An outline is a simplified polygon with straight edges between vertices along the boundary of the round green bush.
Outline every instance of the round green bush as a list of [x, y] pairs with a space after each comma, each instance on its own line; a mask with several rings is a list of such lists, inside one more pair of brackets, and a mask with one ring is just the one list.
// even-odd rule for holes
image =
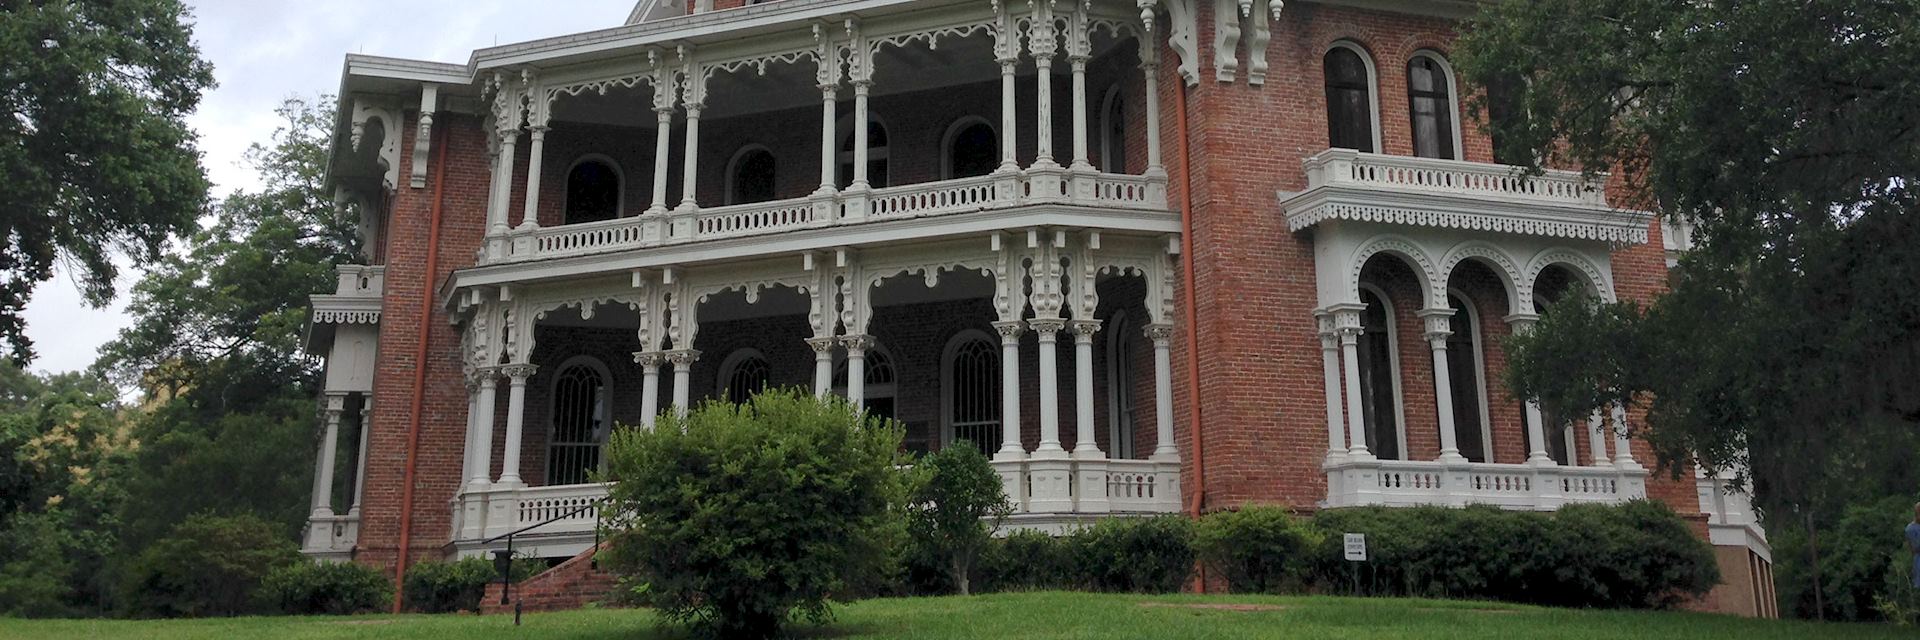
[[298, 615], [328, 614], [338, 615], [384, 610], [392, 601], [392, 583], [384, 573], [375, 567], [351, 562], [318, 561], [293, 563], [273, 570], [261, 581], [260, 596], [264, 601], [273, 605], [282, 613]]
[[982, 592], [1026, 591], [1073, 588], [1079, 585], [1073, 575], [1071, 551], [1063, 540], [1041, 531], [1023, 529], [1013, 531], [989, 544], [978, 569]]
[[1318, 531], [1298, 521], [1285, 509], [1274, 507], [1249, 507], [1238, 510], [1217, 512], [1203, 517], [1197, 525], [1194, 536], [1194, 549], [1200, 561], [1223, 577], [1231, 590], [1240, 593], [1279, 593], [1300, 590], [1309, 576], [1307, 555], [1323, 543], [1324, 536]]
[[1124, 517], [1107, 518], [1074, 533], [1070, 539], [1075, 565], [1083, 575], [1085, 586], [1097, 592], [1170, 593], [1179, 591], [1191, 575], [1195, 564], [1193, 522], [1184, 516], [1170, 515], [1144, 518]]
[[224, 616], [261, 612], [267, 609], [256, 595], [262, 580], [274, 569], [301, 561], [297, 546], [269, 523], [253, 515], [222, 516], [194, 515], [174, 526], [167, 536], [155, 541], [134, 558], [123, 582], [122, 602], [133, 615], [173, 617]]

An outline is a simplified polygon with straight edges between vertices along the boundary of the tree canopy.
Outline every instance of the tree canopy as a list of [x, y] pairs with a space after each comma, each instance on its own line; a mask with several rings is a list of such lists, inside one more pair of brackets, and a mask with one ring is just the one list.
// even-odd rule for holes
[[210, 66], [193, 43], [188, 13], [178, 0], [70, 0], [59, 2], [11, 2], [0, 4], [0, 109], [10, 115], [0, 119], [0, 246], [0, 338], [16, 363], [29, 362], [34, 353], [21, 315], [36, 286], [52, 277], [57, 260], [72, 272], [89, 302], [99, 305], [113, 298], [117, 271], [111, 257], [124, 251], [146, 262], [158, 258], [171, 235], [190, 229], [205, 203], [208, 184], [185, 116], [195, 110], [202, 92], [215, 84]]
[[1573, 416], [1615, 401], [1647, 406], [1646, 424], [1633, 428], [1669, 463], [1695, 462], [1709, 471], [1730, 471], [1751, 482], [1754, 498], [1772, 522], [1836, 513], [1844, 502], [1911, 489], [1920, 476], [1920, 278], [1920, 201], [1914, 187], [1920, 166], [1920, 7], [1909, 0], [1748, 0], [1736, 2], [1642, 2], [1627, 0], [1509, 0], [1487, 7], [1467, 25], [1457, 61], [1465, 79], [1491, 90], [1472, 101], [1476, 113], [1501, 115], [1489, 123], [1501, 156], [1624, 174], [1633, 205], [1694, 229], [1694, 245], [1673, 270], [1667, 291], [1651, 300], [1605, 305], [1567, 301], [1549, 310], [1534, 333], [1511, 342], [1512, 386], [1522, 396], [1559, 402]]

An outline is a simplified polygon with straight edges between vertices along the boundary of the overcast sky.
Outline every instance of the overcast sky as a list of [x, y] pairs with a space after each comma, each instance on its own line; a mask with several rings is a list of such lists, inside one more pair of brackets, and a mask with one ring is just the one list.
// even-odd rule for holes
[[[621, 25], [634, 4], [629, 0], [457, 0], [329, 0], [325, 2], [292, 2], [272, 0], [188, 0], [194, 14], [194, 35], [203, 56], [212, 62], [219, 86], [206, 94], [189, 124], [200, 134], [199, 147], [217, 199], [236, 189], [255, 189], [258, 180], [240, 161], [249, 143], [268, 140], [277, 123], [273, 110], [285, 96], [332, 93], [338, 89], [344, 54], [353, 53], [464, 63], [473, 49]], [[82, 302], [76, 286], [64, 273], [39, 287], [25, 314], [39, 357], [31, 367], [46, 373], [81, 369], [93, 363], [96, 349], [129, 323], [123, 309], [138, 271], [123, 269], [120, 298], [108, 309], [91, 309]]]

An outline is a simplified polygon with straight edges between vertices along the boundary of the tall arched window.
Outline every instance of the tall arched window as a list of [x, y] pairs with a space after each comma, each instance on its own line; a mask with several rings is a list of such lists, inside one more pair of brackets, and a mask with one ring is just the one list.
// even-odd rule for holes
[[776, 163], [775, 158], [767, 148], [757, 145], [750, 145], [736, 153], [730, 164], [727, 176], [726, 191], [727, 195], [726, 204], [742, 204], [769, 201], [775, 198]]
[[1447, 362], [1457, 446], [1461, 454], [1471, 462], [1489, 462], [1491, 458], [1488, 412], [1486, 402], [1482, 342], [1477, 312], [1470, 302], [1459, 294], [1450, 294], [1448, 300], [1452, 310], [1451, 333], [1447, 340]]
[[[1558, 465], [1569, 466], [1575, 463], [1575, 421], [1552, 403], [1541, 403], [1540, 409], [1547, 453]], [[1578, 296], [1588, 292], [1582, 288], [1580, 279], [1566, 268], [1556, 264], [1548, 267], [1541, 272], [1533, 284], [1534, 295], [1533, 300], [1535, 314], [1545, 315], [1554, 304], [1570, 295]]]
[[754, 395], [768, 387], [770, 380], [770, 367], [763, 354], [753, 348], [738, 349], [723, 361], [719, 371], [719, 396], [736, 405], [745, 404]]
[[1134, 326], [1125, 312], [1121, 311], [1111, 315], [1106, 324], [1107, 345], [1106, 352], [1109, 408], [1109, 450], [1113, 459], [1130, 459], [1135, 457], [1133, 390], [1134, 381], [1133, 360], [1127, 343], [1134, 333]]
[[1127, 173], [1126, 166], [1125, 140], [1127, 127], [1124, 116], [1124, 104], [1119, 85], [1117, 83], [1106, 92], [1101, 112], [1101, 134], [1099, 152], [1099, 169], [1104, 172], [1119, 174]]
[[955, 122], [949, 130], [946, 140], [943, 179], [953, 179], [988, 175], [998, 168], [1000, 156], [998, 135], [990, 123], [980, 117], [970, 116]]
[[1455, 159], [1459, 158], [1456, 134], [1456, 106], [1453, 100], [1453, 81], [1447, 65], [1441, 58], [1431, 52], [1423, 52], [1414, 56], [1408, 63], [1408, 91], [1415, 156], [1428, 158]]
[[563, 224], [572, 224], [612, 219], [619, 216], [622, 203], [622, 179], [618, 169], [611, 160], [601, 156], [589, 156], [579, 160], [568, 170]]
[[[865, 351], [863, 361], [864, 377], [863, 392], [865, 409], [868, 414], [891, 419], [896, 417], [895, 406], [897, 375], [891, 356], [884, 348], [874, 344]], [[833, 376], [833, 385], [836, 392], [844, 396], [846, 392], [848, 371], [846, 358], [841, 358], [835, 368]]]
[[1369, 287], [1361, 289], [1360, 299], [1366, 308], [1362, 315], [1362, 331], [1358, 343], [1363, 419], [1367, 447], [1379, 459], [1402, 459], [1402, 451], [1399, 405], [1400, 401], [1396, 338], [1393, 323], [1393, 310], [1382, 294]]
[[1345, 42], [1337, 44], [1326, 53], [1323, 61], [1330, 147], [1354, 149], [1364, 152], [1376, 152], [1375, 109], [1372, 88], [1374, 84], [1371, 66], [1358, 46]]
[[949, 342], [943, 360], [944, 442], [951, 445], [966, 440], [989, 457], [1000, 445], [1000, 346], [982, 331], [969, 330], [958, 335]]
[[[868, 151], [867, 155], [868, 185], [874, 188], [889, 186], [889, 144], [886, 127], [869, 112], [868, 117]], [[850, 116], [842, 119], [835, 129], [842, 132], [838, 156], [839, 164], [837, 177], [838, 187], [844, 189], [851, 183], [853, 176], [855, 134]]]
[[552, 388], [551, 434], [547, 461], [547, 485], [581, 484], [590, 480], [590, 473], [601, 468], [601, 449], [611, 425], [609, 413], [608, 372], [601, 363], [589, 357], [581, 356], [566, 361], [557, 369]]

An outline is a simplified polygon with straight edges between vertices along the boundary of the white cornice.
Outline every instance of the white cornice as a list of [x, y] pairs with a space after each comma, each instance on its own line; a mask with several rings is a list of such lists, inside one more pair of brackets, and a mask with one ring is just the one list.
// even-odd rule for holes
[[1326, 220], [1344, 220], [1554, 237], [1624, 244], [1646, 244], [1652, 214], [1640, 211], [1574, 207], [1413, 192], [1345, 187], [1319, 187], [1284, 199], [1281, 204], [1291, 231], [1299, 231]]

